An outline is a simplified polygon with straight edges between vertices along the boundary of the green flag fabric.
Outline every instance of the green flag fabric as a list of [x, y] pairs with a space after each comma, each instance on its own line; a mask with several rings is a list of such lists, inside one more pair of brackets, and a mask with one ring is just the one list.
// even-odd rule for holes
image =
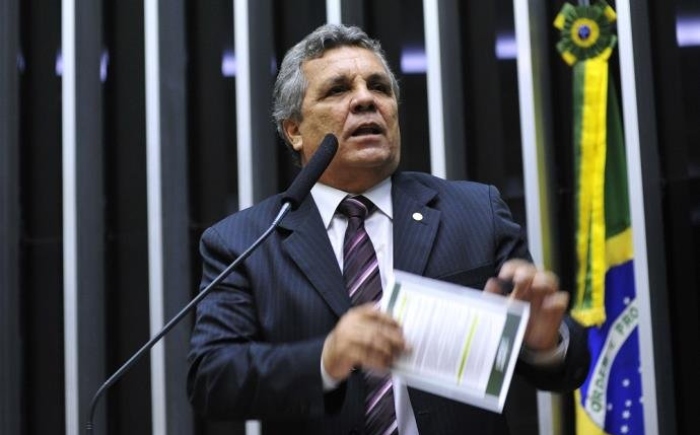
[[576, 393], [576, 435], [644, 434], [641, 373], [638, 332], [638, 313], [634, 280], [634, 261], [623, 129], [614, 81], [609, 74], [608, 62], [617, 41], [612, 29], [616, 16], [614, 10], [602, 0], [591, 6], [564, 5], [553, 23], [562, 35], [557, 47], [565, 62], [573, 68], [573, 140], [574, 152], [577, 285], [572, 315], [588, 328], [592, 364], [586, 381]]

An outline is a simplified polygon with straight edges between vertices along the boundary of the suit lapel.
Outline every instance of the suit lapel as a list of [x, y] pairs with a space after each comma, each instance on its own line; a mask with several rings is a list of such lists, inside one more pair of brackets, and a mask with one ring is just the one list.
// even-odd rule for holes
[[282, 248], [297, 265], [306, 276], [316, 290], [339, 317], [350, 308], [350, 300], [345, 291], [342, 275], [334, 254], [320, 215], [310, 194], [296, 211], [290, 212], [280, 223], [281, 228], [292, 233], [282, 242]]
[[[336, 260], [321, 218], [311, 196], [308, 196], [298, 209], [289, 213], [280, 223], [281, 230], [289, 231], [290, 235], [282, 242], [282, 248], [304, 273], [315, 289], [339, 317], [351, 307], [350, 299], [345, 292], [342, 274]], [[441, 213], [427, 205], [437, 195], [436, 191], [400, 173], [394, 177], [392, 185], [394, 248], [394, 268], [421, 275], [425, 270], [440, 222]]]
[[434, 198], [437, 192], [422, 184], [401, 174], [397, 174], [392, 181], [394, 248], [394, 268], [416, 274], [422, 274], [425, 270], [440, 222], [441, 213], [427, 205]]

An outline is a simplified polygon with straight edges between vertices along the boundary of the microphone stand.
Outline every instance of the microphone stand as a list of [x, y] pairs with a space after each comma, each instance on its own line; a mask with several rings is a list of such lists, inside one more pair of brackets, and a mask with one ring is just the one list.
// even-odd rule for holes
[[87, 422], [85, 427], [87, 434], [92, 434], [93, 424], [93, 419], [97, 403], [105, 391], [117, 381], [149, 350], [180, 321], [205, 297], [209, 294], [211, 290], [223, 280], [263, 242], [274, 230], [279, 224], [282, 219], [292, 208], [292, 203], [287, 200], [282, 206], [277, 216], [267, 230], [249, 247], [224, 270], [203, 290], [194, 298], [175, 316], [154, 336], [145, 344], [109, 378], [104, 382], [94, 395], [91, 403]]

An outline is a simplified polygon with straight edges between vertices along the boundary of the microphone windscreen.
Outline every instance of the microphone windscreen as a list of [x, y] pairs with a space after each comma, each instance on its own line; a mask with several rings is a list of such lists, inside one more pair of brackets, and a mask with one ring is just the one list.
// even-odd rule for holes
[[323, 173], [329, 165], [336, 153], [338, 148], [338, 140], [334, 135], [329, 133], [324, 138], [319, 146], [306, 165], [301, 170], [290, 186], [283, 195], [282, 200], [283, 203], [288, 202], [293, 210], [296, 209], [309, 193], [314, 184], [318, 181]]

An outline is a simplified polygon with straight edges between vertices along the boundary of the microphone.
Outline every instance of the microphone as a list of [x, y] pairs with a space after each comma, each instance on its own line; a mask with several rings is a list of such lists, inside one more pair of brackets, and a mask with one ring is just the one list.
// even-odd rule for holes
[[298, 175], [284, 194], [282, 198], [283, 203], [288, 201], [293, 209], [296, 209], [309, 193], [313, 185], [317, 182], [321, 175], [329, 165], [337, 151], [338, 147], [338, 142], [336, 137], [332, 134], [327, 134], [307, 164]]
[[87, 434], [92, 434], [93, 424], [93, 419], [97, 403], [106, 390], [115, 383], [149, 350], [193, 309], [200, 301], [210, 293], [212, 289], [227, 277], [234, 270], [272, 233], [289, 211], [297, 208], [309, 194], [312, 187], [320, 178], [337, 152], [338, 146], [337, 138], [331, 134], [327, 134], [309, 161], [301, 170], [290, 186], [282, 196], [282, 206], [272, 223], [262, 235], [240, 255], [178, 313], [154, 336], [134, 354], [112, 375], [105, 381], [93, 396], [85, 428]]

